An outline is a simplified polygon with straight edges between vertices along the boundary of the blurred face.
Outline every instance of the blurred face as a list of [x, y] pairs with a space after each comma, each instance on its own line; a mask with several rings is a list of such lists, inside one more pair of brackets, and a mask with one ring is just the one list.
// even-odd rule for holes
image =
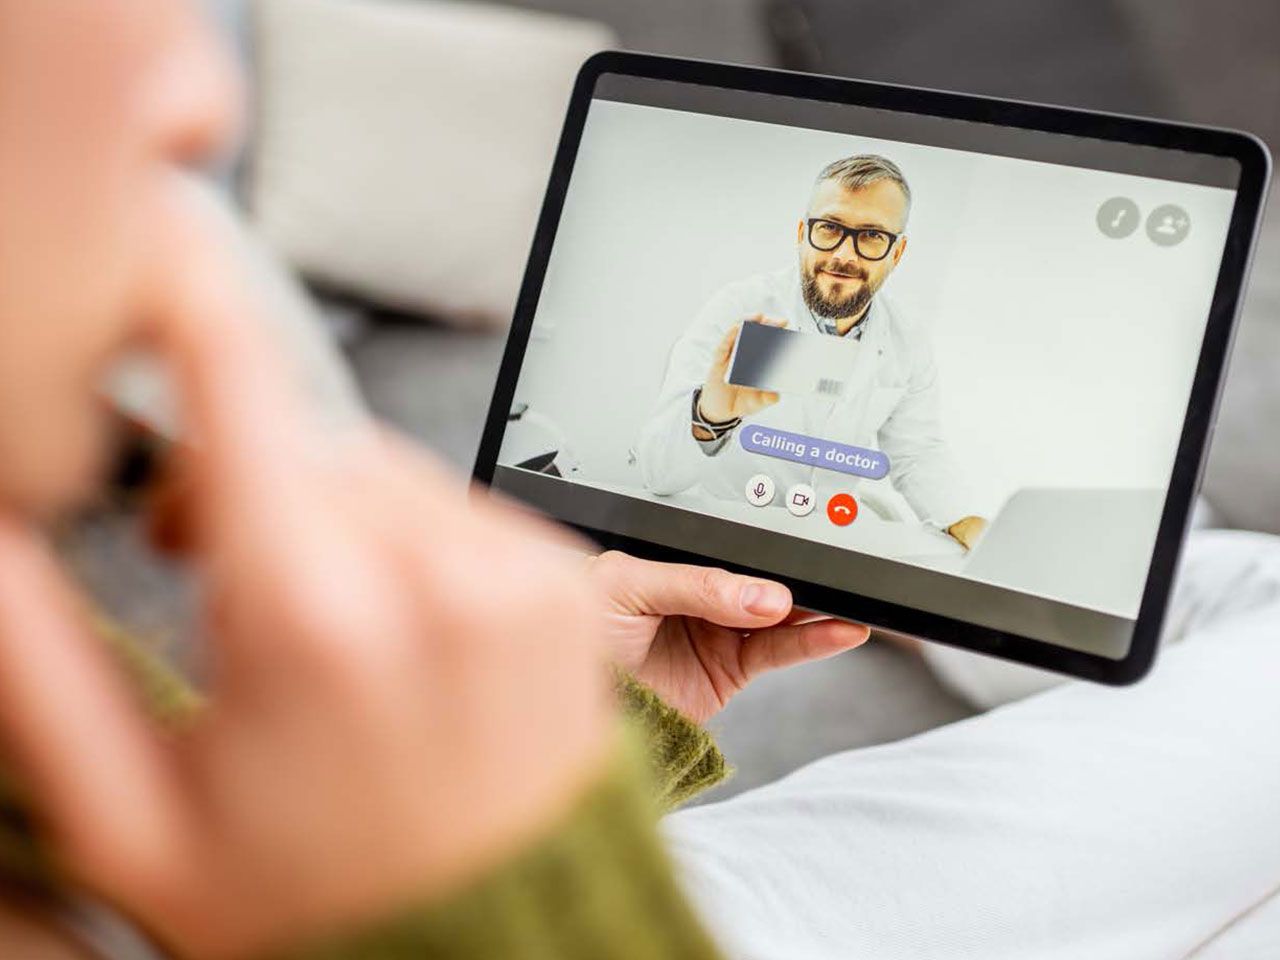
[[104, 368], [141, 334], [146, 320], [145, 300], [164, 218], [173, 215], [174, 169], [204, 160], [231, 136], [237, 111], [237, 92], [230, 64], [188, 0], [0, 0], [0, 504], [43, 515], [74, 503], [88, 492], [100, 471], [109, 438], [97, 390]]
[[[907, 200], [900, 187], [891, 180], [880, 180], [853, 191], [833, 180], [826, 180], [816, 187], [806, 216], [799, 224], [797, 236], [803, 294], [808, 306], [816, 315], [836, 321], [860, 317], [900, 261], [906, 246], [906, 236], [901, 236], [884, 252], [889, 239], [885, 234], [904, 234], [908, 209]], [[853, 235], [840, 239], [840, 227], [866, 229], [879, 232], [865, 235], [857, 244]], [[812, 219], [826, 221], [814, 228], [819, 247], [839, 243], [831, 250], [818, 249], [811, 241], [808, 221]]]

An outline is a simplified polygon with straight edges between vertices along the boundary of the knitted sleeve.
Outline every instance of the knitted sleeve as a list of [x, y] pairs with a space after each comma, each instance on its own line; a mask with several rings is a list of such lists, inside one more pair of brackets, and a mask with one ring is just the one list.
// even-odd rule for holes
[[[512, 860], [454, 895], [432, 900], [351, 935], [304, 946], [269, 960], [616, 960], [716, 960], [719, 954], [683, 897], [654, 825], [659, 814], [724, 778], [727, 767], [709, 735], [633, 679], [620, 678], [618, 688], [623, 711], [630, 719], [631, 734], [603, 777], [581, 797], [570, 814]], [[17, 788], [0, 772], [0, 884], [57, 894], [57, 877], [44, 858]], [[201, 698], [157, 659], [124, 634], [106, 625], [101, 630], [159, 724], [179, 727], [199, 709]]]
[[513, 862], [452, 898], [412, 911], [352, 939], [318, 945], [274, 960], [404, 960], [429, 957], [447, 960], [500, 957], [510, 960], [714, 960], [718, 955], [680, 893], [653, 826], [658, 812], [670, 810], [726, 778], [729, 769], [710, 734], [661, 700], [653, 690], [622, 673], [616, 679], [617, 695], [633, 736], [604, 779], [581, 800], [573, 814]]
[[637, 746], [619, 752], [608, 774], [578, 802], [572, 814], [514, 860], [453, 897], [424, 904], [350, 938], [314, 945], [269, 960], [646, 960], [716, 960], [720, 955], [683, 897], [655, 829], [656, 811]]
[[665, 703], [654, 691], [628, 675], [622, 674], [617, 677], [617, 690], [624, 714], [637, 727], [646, 746], [651, 773], [656, 787], [656, 800], [664, 812], [668, 812], [728, 778], [732, 772], [710, 733]]

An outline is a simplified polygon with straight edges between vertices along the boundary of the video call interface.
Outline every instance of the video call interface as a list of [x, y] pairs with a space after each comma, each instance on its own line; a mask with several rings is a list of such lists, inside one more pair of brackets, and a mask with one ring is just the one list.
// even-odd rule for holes
[[1144, 589], [1234, 202], [1236, 169], [1221, 159], [938, 118], [629, 78], [604, 78], [591, 102], [499, 455], [494, 485], [572, 523], [642, 538], [1109, 657], [1125, 656]]

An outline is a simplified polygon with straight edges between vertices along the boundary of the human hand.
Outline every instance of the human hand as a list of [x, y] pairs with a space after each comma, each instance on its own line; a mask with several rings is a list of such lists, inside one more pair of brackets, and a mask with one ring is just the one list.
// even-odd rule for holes
[[511, 507], [468, 501], [465, 485], [404, 445], [357, 426], [343, 438], [324, 437], [306, 421], [247, 304], [238, 297], [209, 233], [195, 213], [174, 216], [174, 236], [161, 245], [164, 280], [156, 295], [157, 337], [177, 376], [200, 461], [193, 476], [191, 553], [204, 588], [211, 659], [208, 707], [181, 729], [161, 735], [147, 722], [85, 626], [82, 611], [37, 529], [0, 510], [0, 725], [7, 765], [20, 776], [59, 863], [72, 879], [121, 909], [184, 958], [238, 958], [273, 953], [361, 925], [457, 888], [529, 842], [571, 803], [601, 767], [610, 744], [611, 720], [600, 641], [602, 606], [563, 536]]
[[[750, 415], [777, 403], [780, 398], [777, 392], [733, 385], [726, 382], [730, 359], [742, 325], [739, 323], [730, 328], [717, 346], [706, 380], [703, 384], [699, 402], [701, 414], [709, 422], [723, 422]], [[754, 322], [775, 327], [785, 327], [787, 322], [758, 314], [744, 322]]]
[[968, 550], [972, 549], [977, 543], [989, 525], [987, 520], [979, 516], [968, 516], [958, 521], [947, 528], [946, 532]]
[[765, 672], [842, 653], [865, 642], [870, 632], [867, 627], [793, 610], [791, 594], [782, 584], [734, 574], [719, 569], [644, 561], [616, 551], [592, 559], [590, 569], [606, 600], [605, 642], [615, 663], [654, 690], [668, 704], [699, 724], [716, 714], [751, 681]]

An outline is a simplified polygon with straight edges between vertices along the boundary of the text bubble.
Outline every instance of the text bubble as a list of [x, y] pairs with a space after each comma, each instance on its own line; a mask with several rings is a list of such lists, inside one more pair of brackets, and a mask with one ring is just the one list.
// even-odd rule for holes
[[844, 444], [824, 439], [756, 425], [745, 425], [739, 432], [740, 445], [747, 451], [810, 466], [876, 480], [886, 478], [890, 469], [889, 457], [881, 451]]

